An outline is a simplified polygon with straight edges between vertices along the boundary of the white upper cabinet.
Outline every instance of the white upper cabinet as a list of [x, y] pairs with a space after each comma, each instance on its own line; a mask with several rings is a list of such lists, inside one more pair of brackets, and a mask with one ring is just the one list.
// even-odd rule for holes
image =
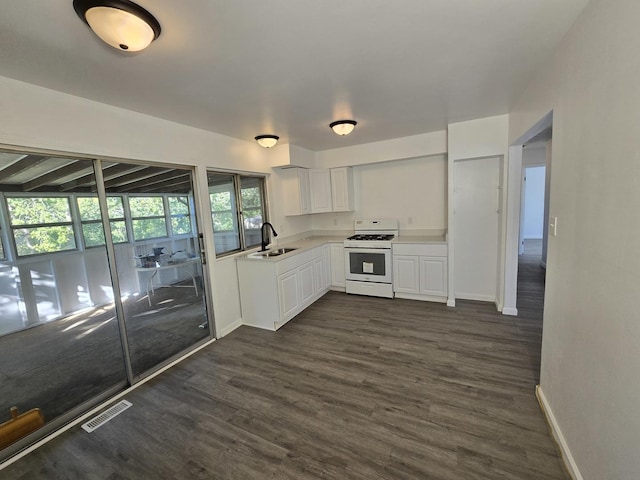
[[311, 213], [311, 202], [310, 189], [309, 170], [302, 168], [281, 169], [279, 176], [281, 176], [285, 203], [285, 215], [302, 215]]
[[308, 169], [310, 189], [311, 209], [311, 213], [317, 213], [332, 212], [332, 198], [330, 171], [326, 169]]
[[278, 174], [282, 180], [285, 204], [285, 215], [289, 216], [316, 213], [353, 211], [354, 207], [353, 180], [353, 171], [351, 166], [329, 169], [316, 169], [292, 168], [279, 170]]
[[340, 168], [334, 168], [330, 170], [331, 182], [332, 210], [333, 212], [353, 211], [354, 207], [353, 194], [353, 172], [351, 167], [342, 167]]

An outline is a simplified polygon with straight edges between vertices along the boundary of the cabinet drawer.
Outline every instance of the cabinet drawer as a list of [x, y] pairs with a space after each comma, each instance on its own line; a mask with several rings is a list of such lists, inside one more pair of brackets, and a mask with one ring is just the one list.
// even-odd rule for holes
[[277, 267], [276, 268], [277, 274], [281, 274], [291, 270], [291, 269], [296, 268], [304, 264], [312, 261], [314, 257], [314, 250], [309, 250], [299, 253], [293, 253], [289, 258], [285, 258], [281, 260], [276, 263]]
[[447, 244], [392, 244], [393, 255], [410, 255], [419, 256], [446, 257], [448, 254], [448, 248]]

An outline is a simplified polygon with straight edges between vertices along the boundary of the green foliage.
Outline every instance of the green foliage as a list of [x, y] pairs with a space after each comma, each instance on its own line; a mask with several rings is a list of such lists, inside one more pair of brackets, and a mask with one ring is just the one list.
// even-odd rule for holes
[[134, 196], [136, 197], [129, 197], [129, 205], [132, 217], [135, 218], [140, 217], [144, 217], [165, 216], [163, 198], [160, 196], [154, 196], [140, 197]]
[[14, 234], [18, 256], [28, 255], [75, 249], [76, 245], [72, 225], [62, 225], [46, 226], [46, 224], [71, 222], [70, 206], [68, 197], [8, 197], [7, 202], [11, 224], [15, 226], [26, 225], [43, 225], [27, 228], [15, 229]]
[[171, 215], [175, 215], [184, 214], [188, 215], [190, 213], [189, 208], [188, 196], [169, 196], [168, 199], [169, 211]]
[[68, 250], [74, 250], [76, 246], [72, 225], [57, 226], [28, 228], [18, 229], [14, 231], [17, 252], [20, 256]]
[[[82, 221], [97, 220], [101, 220], [101, 216], [98, 197], [78, 197], [77, 200], [80, 216]], [[107, 197], [107, 202], [108, 214], [110, 219], [124, 219], [124, 210], [122, 197]]]
[[261, 193], [261, 189], [258, 187], [252, 187], [248, 188], [241, 188], [241, 195], [242, 205], [244, 209], [251, 207], [257, 207], [261, 208], [262, 198]]
[[135, 240], [141, 240], [153, 238], [165, 237], [168, 235], [167, 230], [166, 223], [164, 218], [145, 218], [141, 219], [136, 219], [132, 220], [133, 232]]
[[[83, 222], [90, 221], [92, 223], [83, 223], [82, 229], [86, 247], [105, 245], [104, 230], [101, 221], [101, 215], [98, 197], [78, 197], [77, 201], [80, 217]], [[107, 206], [110, 219], [124, 219], [124, 211], [123, 200], [121, 196], [111, 197], [110, 195], [107, 199]], [[127, 241], [126, 226], [124, 221], [111, 221], [112, 239], [113, 243], [122, 243]]]
[[[97, 246], [105, 244], [103, 224], [99, 222], [93, 222], [91, 223], [83, 223], [82, 229], [86, 247], [90, 247]], [[112, 241], [115, 243], [123, 243], [127, 241], [126, 226], [124, 221], [110, 221], [110, 224], [112, 236]]]
[[213, 220], [214, 232], [229, 231], [235, 231], [234, 215], [232, 211], [231, 196], [231, 192], [229, 191], [210, 193], [210, 201]]
[[175, 235], [179, 235], [188, 234], [192, 232], [190, 217], [188, 216], [177, 216], [171, 218], [171, 223], [172, 233]]
[[12, 225], [16, 226], [21, 225], [35, 225], [42, 224], [71, 222], [71, 215], [68, 197], [8, 197], [7, 202]]

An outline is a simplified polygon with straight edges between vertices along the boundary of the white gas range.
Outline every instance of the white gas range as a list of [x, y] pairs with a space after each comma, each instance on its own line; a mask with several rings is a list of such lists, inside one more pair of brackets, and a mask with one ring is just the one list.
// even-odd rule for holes
[[344, 241], [345, 259], [346, 293], [393, 298], [391, 248], [391, 242], [398, 234], [398, 221], [394, 219], [364, 219], [354, 221], [355, 234]]

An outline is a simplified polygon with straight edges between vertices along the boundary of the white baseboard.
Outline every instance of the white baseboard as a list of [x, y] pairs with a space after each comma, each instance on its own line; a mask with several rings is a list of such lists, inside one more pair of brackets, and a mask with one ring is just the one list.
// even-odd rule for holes
[[496, 296], [478, 294], [470, 293], [456, 293], [455, 296], [456, 299], [460, 299], [476, 301], [482, 301], [496, 303]]
[[221, 338], [227, 335], [239, 327], [243, 324], [243, 323], [241, 318], [215, 332], [217, 333], [218, 338]]
[[455, 307], [455, 298], [448, 298], [446, 304], [449, 307]]
[[537, 385], [535, 392], [544, 415], [556, 441], [561, 451], [563, 460], [568, 472], [574, 480], [584, 480], [575, 461], [567, 443], [562, 433], [552, 410], [548, 403], [540, 385]]
[[518, 312], [517, 308], [513, 307], [505, 307], [502, 309], [502, 313], [503, 315], [516, 316], [518, 315]]
[[432, 295], [428, 295], [414, 294], [399, 292], [395, 292], [395, 298], [423, 301], [442, 303], [447, 303], [447, 297], [438, 296]]

